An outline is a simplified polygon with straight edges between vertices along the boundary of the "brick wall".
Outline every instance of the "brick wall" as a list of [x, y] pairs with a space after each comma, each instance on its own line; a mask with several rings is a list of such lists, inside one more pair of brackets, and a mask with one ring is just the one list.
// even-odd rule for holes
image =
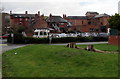
[[109, 36], [109, 38], [108, 43], [114, 45], [120, 45], [120, 36], [114, 35], [113, 35]]

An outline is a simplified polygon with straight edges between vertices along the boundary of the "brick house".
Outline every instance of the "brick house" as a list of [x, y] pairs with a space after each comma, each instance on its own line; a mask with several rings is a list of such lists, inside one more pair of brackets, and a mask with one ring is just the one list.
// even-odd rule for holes
[[69, 22], [60, 16], [53, 16], [51, 13], [48, 18], [46, 20], [47, 24], [48, 22], [48, 27], [54, 29], [54, 32], [59, 32], [57, 33], [66, 32], [68, 27], [69, 25], [70, 27], [70, 22]]
[[27, 36], [32, 36], [33, 34], [34, 29], [43, 28], [47, 27], [47, 22], [45, 20], [44, 15], [40, 15], [40, 13], [38, 10], [38, 14], [28, 14], [27, 10], [26, 12], [25, 10], [25, 14], [12, 14], [11, 10], [10, 13], [10, 22], [11, 28], [15, 28], [21, 26], [25, 27], [25, 31], [23, 32], [25, 32]]
[[108, 21], [107, 20], [111, 17], [109, 15], [105, 14], [100, 14], [96, 12], [88, 12], [87, 11], [86, 16], [67, 16], [67, 18], [65, 14], [65, 17], [62, 18], [64, 18], [70, 22], [72, 23], [72, 27], [69, 28], [69, 31], [73, 31], [88, 32], [107, 32], [108, 25]]
[[105, 14], [100, 14], [96, 12], [88, 12], [84, 15], [86, 16], [66, 16], [66, 14], [63, 14], [63, 17], [59, 16], [53, 16], [51, 13], [46, 19], [43, 13], [43, 15], [40, 15], [40, 11], [39, 10], [37, 14], [28, 14], [28, 11], [25, 11], [25, 14], [13, 14], [11, 10], [10, 13], [10, 28], [23, 27], [21, 26], [25, 27], [25, 31], [23, 32], [25, 32], [27, 36], [33, 36], [33, 33], [35, 29], [40, 29], [44, 28], [45, 29], [50, 28], [55, 30], [51, 31], [54, 33], [59, 33], [64, 32], [64, 33], [69, 31], [73, 31], [88, 32], [107, 32], [108, 25], [108, 21], [107, 21], [110, 17], [109, 15]]
[[0, 13], [2, 16], [2, 24], [1, 22], [2, 25], [0, 35], [5, 34], [7, 34], [9, 29], [10, 29], [10, 15], [7, 13]]

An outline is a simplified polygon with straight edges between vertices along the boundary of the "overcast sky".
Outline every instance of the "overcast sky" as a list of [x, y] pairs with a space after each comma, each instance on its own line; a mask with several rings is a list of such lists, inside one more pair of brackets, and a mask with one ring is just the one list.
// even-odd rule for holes
[[94, 11], [100, 13], [100, 14], [105, 13], [109, 14], [110, 15], [115, 15], [113, 14], [118, 13], [118, 3], [120, 0], [2, 0], [1, 2], [3, 9], [4, 7], [4, 12], [5, 12], [9, 13], [11, 9], [13, 13], [25, 13], [25, 11], [28, 11], [28, 13], [34, 14], [38, 12], [39, 11], [46, 16], [48, 16], [51, 12], [52, 14], [53, 15], [58, 15], [63, 16], [61, 15], [66, 14], [68, 16], [84, 16], [87, 11]]

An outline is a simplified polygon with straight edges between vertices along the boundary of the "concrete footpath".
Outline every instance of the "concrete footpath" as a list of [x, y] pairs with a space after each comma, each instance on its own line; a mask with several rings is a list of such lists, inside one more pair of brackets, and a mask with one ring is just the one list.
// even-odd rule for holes
[[[76, 43], [76, 45], [83, 45], [96, 44], [107, 44], [109, 42], [84, 42], [82, 43]], [[49, 44], [52, 45], [67, 45], [69, 43], [65, 43], [63, 44]]]
[[1, 46], [2, 48], [1, 47], [2, 51], [0, 51], [0, 53], [2, 53], [6, 51], [18, 48], [28, 45], [29, 44], [4, 44]]
[[[5, 41], [1, 43], [0, 46], [0, 54], [6, 51], [18, 48], [29, 45], [32, 45], [30, 44], [7, 44]], [[95, 44], [105, 44], [106, 43], [107, 44], [109, 42], [85, 42], [83, 43], [75, 43], [78, 45], [82, 45]], [[69, 43], [65, 43], [63, 44], [48, 44], [51, 45], [67, 45]]]

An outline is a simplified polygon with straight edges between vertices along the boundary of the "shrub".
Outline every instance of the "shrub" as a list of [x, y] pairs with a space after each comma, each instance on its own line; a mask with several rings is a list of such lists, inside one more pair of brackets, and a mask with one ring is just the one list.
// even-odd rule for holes
[[[76, 42], [91, 42], [104, 41], [108, 41], [108, 38], [106, 37], [65, 37], [61, 38], [52, 38], [52, 41], [50, 42], [55, 43], [63, 43]], [[38, 44], [49, 43], [49, 39], [47, 38], [41, 38], [27, 37], [23, 37], [23, 36], [19, 34], [15, 34], [14, 37], [14, 43], [21, 44], [25, 43], [26, 44]], [[8, 42], [12, 43], [12, 39], [13, 38], [9, 37]]]

